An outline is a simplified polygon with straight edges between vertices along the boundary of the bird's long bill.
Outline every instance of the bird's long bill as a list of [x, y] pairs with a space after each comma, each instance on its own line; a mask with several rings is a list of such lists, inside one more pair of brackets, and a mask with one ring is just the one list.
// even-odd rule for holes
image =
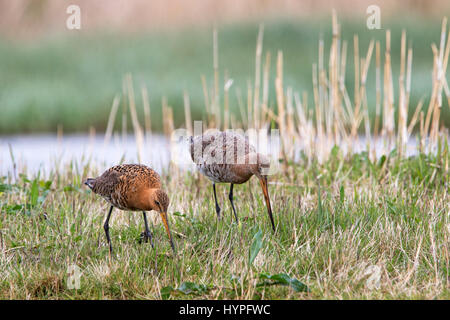
[[275, 227], [273, 218], [269, 195], [268, 193], [268, 189], [267, 176], [263, 176], [259, 178], [260, 182], [262, 188], [266, 203], [268, 212], [272, 225], [273, 230], [275, 231]]
[[171, 246], [174, 253], [175, 253], [175, 249], [172, 237], [169, 226], [167, 217], [167, 213], [165, 212], [160, 212], [160, 215], [164, 224], [166, 231], [168, 235]]

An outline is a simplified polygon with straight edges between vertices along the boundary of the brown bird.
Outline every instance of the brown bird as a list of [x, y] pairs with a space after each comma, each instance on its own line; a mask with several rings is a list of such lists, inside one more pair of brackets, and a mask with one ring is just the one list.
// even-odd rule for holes
[[153, 169], [144, 165], [134, 164], [123, 164], [112, 167], [96, 178], [88, 178], [84, 183], [95, 193], [103, 197], [111, 206], [104, 224], [104, 228], [111, 253], [112, 247], [109, 231], [109, 222], [113, 208], [115, 207], [122, 210], [138, 211], [142, 211], [145, 224], [145, 230], [141, 235], [146, 243], [149, 239], [153, 248], [154, 247], [151, 233], [149, 229], [146, 215], [146, 211], [154, 210], [159, 212], [165, 227], [173, 252], [175, 250], [168, 222], [167, 213], [169, 202], [169, 198], [165, 191], [160, 188], [162, 187], [160, 177]]
[[216, 212], [219, 219], [221, 210], [217, 200], [215, 183], [230, 183], [229, 199], [233, 210], [236, 222], [238, 218], [233, 201], [233, 188], [234, 184], [241, 184], [246, 182], [254, 175], [259, 179], [265, 199], [270, 220], [274, 231], [275, 228], [268, 191], [267, 176], [267, 172], [270, 166], [269, 159], [264, 155], [256, 152], [255, 148], [251, 145], [246, 137], [231, 131], [221, 132], [219, 130], [190, 138], [190, 151], [192, 160], [196, 165], [200, 172], [210, 179], [213, 183], [213, 190], [216, 208]]

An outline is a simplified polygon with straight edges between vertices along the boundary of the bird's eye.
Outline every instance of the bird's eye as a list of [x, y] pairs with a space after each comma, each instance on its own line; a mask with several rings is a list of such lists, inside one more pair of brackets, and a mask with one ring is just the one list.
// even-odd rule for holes
[[155, 200], [155, 202], [159, 207], [160, 205], [159, 201]]

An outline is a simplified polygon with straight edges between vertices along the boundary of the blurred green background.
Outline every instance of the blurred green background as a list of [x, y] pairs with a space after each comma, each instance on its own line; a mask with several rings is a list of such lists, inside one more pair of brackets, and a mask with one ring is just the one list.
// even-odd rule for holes
[[[202, 119], [205, 111], [201, 75], [205, 76], [211, 88], [213, 80], [212, 27], [216, 21], [219, 35], [219, 61], [221, 87], [225, 70], [234, 81], [230, 93], [230, 106], [239, 118], [236, 88], [240, 90], [246, 102], [247, 81], [254, 82], [256, 41], [259, 23], [264, 23], [263, 55], [267, 51], [271, 52], [270, 106], [276, 107], [274, 84], [277, 51], [282, 49], [284, 57], [284, 84], [300, 92], [307, 91], [312, 107], [312, 64], [318, 61], [318, 43], [321, 36], [325, 42], [326, 64], [331, 40], [331, 5], [297, 16], [280, 13], [273, 15], [263, 13], [247, 18], [233, 19], [212, 14], [199, 25], [195, 21], [148, 25], [139, 23], [128, 29], [126, 20], [109, 28], [108, 20], [90, 24], [98, 9], [91, 11], [81, 31], [70, 31], [65, 28], [66, 13], [63, 6], [51, 24], [37, 29], [40, 19], [46, 19], [46, 10], [53, 10], [54, 1], [37, 1], [41, 5], [35, 7], [27, 1], [22, 1], [27, 11], [14, 23], [6, 29], [7, 21], [1, 25], [0, 50], [0, 134], [47, 132], [54, 132], [60, 123], [65, 132], [86, 132], [91, 126], [104, 131], [114, 95], [122, 92], [122, 79], [126, 73], [131, 72], [134, 82], [139, 114], [143, 115], [140, 97], [140, 84], [145, 84], [149, 92], [152, 116], [152, 125], [155, 130], [162, 130], [161, 100], [164, 95], [173, 108], [177, 126], [184, 124], [183, 91], [187, 90], [190, 96], [193, 119]], [[413, 70], [410, 109], [410, 116], [421, 97], [425, 97], [426, 106], [431, 93], [431, 82], [433, 59], [431, 44], [439, 46], [441, 25], [444, 11], [423, 14], [423, 2], [409, 1], [409, 11], [395, 8], [382, 15], [381, 30], [367, 30], [365, 8], [363, 4], [360, 9], [343, 9], [335, 5], [344, 39], [348, 41], [347, 68], [346, 82], [349, 94], [353, 96], [353, 35], [358, 33], [360, 44], [360, 56], [365, 56], [370, 39], [381, 40], [382, 62], [386, 29], [392, 29], [392, 62], [396, 101], [398, 101], [398, 77], [400, 66], [400, 40], [402, 28], [407, 31], [407, 44], [413, 48]], [[373, 115], [375, 107], [375, 56], [373, 56], [369, 71], [368, 88], [369, 107]], [[440, 121], [448, 127], [450, 123], [450, 112], [445, 98]], [[9, 4], [2, 2], [0, 9], [5, 9]], [[85, 10], [81, 0], [82, 20]], [[9, 10], [2, 10], [4, 16]]]

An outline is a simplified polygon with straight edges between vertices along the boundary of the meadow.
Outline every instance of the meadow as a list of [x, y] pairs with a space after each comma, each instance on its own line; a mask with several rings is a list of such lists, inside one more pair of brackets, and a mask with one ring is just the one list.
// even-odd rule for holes
[[[323, 163], [303, 161], [270, 178], [269, 187], [277, 230], [273, 234], [267, 214], [263, 197], [256, 180], [235, 188], [235, 201], [240, 219], [239, 225], [234, 222], [227, 196], [227, 188], [218, 186], [218, 194], [225, 218], [219, 222], [215, 213], [211, 184], [197, 173], [163, 174], [163, 180], [171, 199], [169, 214], [177, 252], [173, 254], [158, 214], [149, 214], [156, 249], [145, 243], [139, 244], [139, 237], [144, 227], [141, 213], [113, 211], [111, 233], [116, 252], [110, 257], [102, 225], [109, 206], [81, 184], [83, 178], [99, 173], [87, 163], [84, 167], [68, 166], [61, 172], [54, 172], [47, 178], [19, 176], [16, 182], [11, 183], [12, 176], [0, 179], [1, 234], [0, 298], [5, 299], [332, 299], [449, 299], [449, 246], [450, 226], [447, 165], [449, 161], [448, 147], [436, 156], [421, 155], [401, 160], [393, 156], [372, 163], [366, 153], [346, 157], [335, 147], [329, 160]], [[76, 264], [82, 272], [79, 289], [68, 289], [69, 268]]]
[[[168, 139], [180, 124], [192, 133], [192, 120], [203, 119], [205, 127], [225, 129], [234, 128], [279, 129], [281, 149], [277, 159], [280, 169], [269, 177], [269, 189], [277, 232], [272, 231], [261, 192], [256, 180], [235, 187], [234, 196], [240, 222], [234, 223], [225, 187], [217, 186], [224, 219], [217, 221], [211, 183], [196, 171], [184, 171], [172, 163], [160, 173], [170, 198], [169, 217], [177, 251], [172, 252], [160, 219], [155, 213], [150, 215], [156, 249], [138, 240], [144, 228], [141, 214], [114, 210], [110, 231], [115, 252], [110, 256], [103, 229], [103, 222], [109, 206], [82, 185], [83, 179], [99, 175], [104, 168], [86, 158], [44, 175], [39, 172], [27, 174], [14, 166], [0, 181], [0, 298], [7, 299], [427, 299], [450, 299], [449, 246], [450, 228], [449, 187], [448, 99], [446, 69], [450, 51], [447, 20], [432, 25], [433, 34], [421, 39], [428, 29], [403, 23], [406, 33], [395, 29], [378, 31], [380, 40], [346, 35], [351, 31], [333, 15], [331, 31], [319, 43], [315, 25], [298, 29], [298, 37], [312, 38], [313, 65], [298, 61], [304, 46], [284, 39], [294, 29], [265, 25], [264, 30], [249, 28], [249, 42], [236, 38], [232, 30], [213, 37], [210, 49], [198, 55], [205, 60], [192, 61], [174, 48], [182, 48], [192, 56], [206, 47], [175, 40], [169, 52], [182, 56], [187, 70], [192, 67], [195, 71], [178, 78], [171, 54], [161, 58], [161, 73], [153, 71], [155, 85], [140, 86], [145, 63], [122, 78], [124, 65], [105, 61], [113, 50], [94, 58], [64, 47], [74, 56], [73, 72], [64, 74], [66, 65], [43, 46], [42, 56], [52, 68], [40, 62], [33, 65], [49, 70], [48, 81], [61, 88], [59, 99], [43, 82], [32, 101], [64, 101], [69, 105], [52, 114], [59, 104], [45, 104], [45, 117], [40, 118], [29, 109], [7, 109], [8, 120], [0, 120], [12, 132], [17, 129], [44, 130], [61, 123], [65, 130], [81, 130], [92, 126], [105, 131], [105, 141], [132, 128], [136, 138], [138, 159], [146, 150], [153, 131], [162, 130]], [[287, 46], [297, 46], [295, 50], [274, 50], [269, 57], [267, 39], [277, 39]], [[79, 289], [68, 287], [75, 264], [81, 272]], [[405, 151], [410, 139], [417, 141], [417, 152], [410, 157]], [[233, 104], [230, 88], [240, 88], [242, 96]], [[143, 46], [138, 61], [146, 60], [148, 42], [137, 42]], [[84, 85], [74, 94], [69, 86], [82, 79]], [[355, 151], [355, 144], [362, 136], [366, 151]], [[2, 97], [12, 104], [19, 96], [10, 92]], [[244, 76], [235, 78], [231, 71], [241, 66]], [[15, 48], [10, 47], [10, 61], [21, 61], [20, 54], [13, 58]], [[303, 93], [299, 80], [310, 71]], [[25, 68], [17, 66], [18, 73], [7, 73], [12, 80]], [[108, 78], [95, 70], [109, 70]], [[126, 47], [126, 43], [116, 40], [116, 47]], [[243, 50], [248, 50], [251, 60], [246, 61]], [[374, 141], [382, 141], [382, 147], [377, 149]], [[30, 107], [23, 101], [16, 106]]]

